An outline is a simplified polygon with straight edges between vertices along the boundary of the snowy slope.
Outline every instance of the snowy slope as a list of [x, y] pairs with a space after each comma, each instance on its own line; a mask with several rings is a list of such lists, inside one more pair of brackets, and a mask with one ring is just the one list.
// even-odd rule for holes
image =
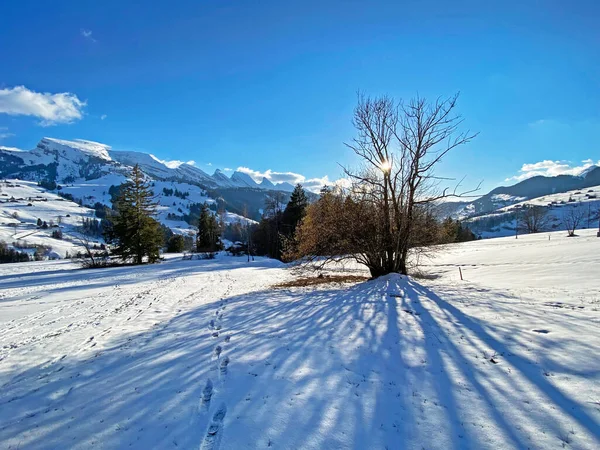
[[251, 176], [243, 172], [235, 171], [232, 175], [230, 181], [237, 187], [243, 187], [254, 188], [258, 187], [257, 183], [253, 180]]
[[287, 192], [291, 192], [294, 190], [295, 186], [287, 182], [284, 182], [276, 184], [277, 189]]
[[[492, 213], [479, 216], [465, 221], [466, 224], [473, 228], [476, 233], [486, 238], [515, 235], [516, 218], [525, 207], [534, 206], [546, 208], [549, 221], [549, 231], [564, 229], [563, 220], [564, 216], [569, 214], [572, 209], [583, 211], [585, 217], [579, 228], [598, 228], [598, 218], [600, 211], [600, 186], [592, 186], [585, 189], [578, 189], [560, 193], [547, 195], [515, 203], [497, 210]], [[490, 222], [497, 223], [494, 227], [482, 227], [478, 224]]]
[[[447, 449], [591, 449], [600, 448], [600, 286], [597, 282], [600, 240], [589, 231], [576, 238], [566, 238], [563, 233], [514, 239], [496, 239], [449, 246], [436, 260], [427, 261], [423, 270], [440, 278], [424, 282], [392, 276], [351, 286], [325, 286], [319, 289], [274, 289], [269, 286], [294, 276], [277, 262], [261, 259], [249, 264], [243, 259], [223, 257], [213, 261], [170, 261], [159, 265], [82, 271], [63, 261], [0, 266], [1, 293], [0, 366], [0, 440], [2, 448], [52, 449], [57, 448], [171, 448], [238, 449], [242, 448]], [[459, 279], [458, 266], [462, 266], [465, 282]]]
[[225, 175], [220, 169], [216, 169], [212, 176], [216, 183], [221, 186], [226, 187], [234, 187], [234, 185], [230, 179], [230, 178]]
[[259, 184], [260, 187], [264, 189], [271, 189], [275, 188], [275, 185], [269, 180], [265, 177], [263, 177], [263, 178]]
[[[57, 196], [56, 191], [49, 191], [32, 182], [19, 180], [0, 181], [0, 240], [10, 244], [14, 242], [51, 246], [60, 257], [65, 257], [67, 252], [72, 255], [83, 249], [78, 241], [80, 224], [83, 218], [96, 218], [94, 210]], [[165, 181], [155, 181], [152, 186], [156, 196], [159, 205], [156, 219], [172, 229], [175, 233], [193, 235], [197, 233], [197, 228], [182, 220], [169, 218], [170, 214], [178, 217], [188, 213], [193, 203], [214, 203], [214, 199], [208, 197], [205, 191], [196, 185]], [[112, 185], [117, 186], [127, 180], [123, 175], [112, 174], [88, 181], [84, 180], [63, 186], [60, 192], [64, 194], [71, 194], [85, 205], [93, 206], [97, 202], [110, 205], [111, 197], [107, 189]], [[49, 223], [59, 224], [64, 236], [63, 240], [52, 239], [51, 234], [55, 228], [39, 229], [36, 224], [38, 218]], [[225, 223], [243, 222], [250, 220], [229, 211], [225, 216]], [[185, 198], [164, 194], [163, 189], [185, 193]]]
[[[0, 181], [0, 240], [10, 244], [14, 243], [50, 246], [55, 254], [63, 259], [67, 253], [72, 255], [84, 249], [77, 239], [79, 235], [78, 230], [83, 218], [95, 218], [95, 211], [62, 198], [39, 187], [36, 183], [19, 180]], [[41, 229], [37, 227], [38, 219], [57, 226], [46, 229]], [[63, 239], [52, 239], [52, 230], [61, 229], [64, 235]]]

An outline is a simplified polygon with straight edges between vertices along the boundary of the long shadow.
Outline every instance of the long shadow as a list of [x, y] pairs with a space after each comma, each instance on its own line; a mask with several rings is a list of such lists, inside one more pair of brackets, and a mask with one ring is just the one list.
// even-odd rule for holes
[[[428, 353], [428, 358], [434, 367], [438, 366], [444, 368], [438, 374], [438, 394], [447, 407], [457, 412], [458, 408], [453, 394], [461, 388], [454, 383], [448, 375], [449, 368], [443, 359], [444, 354], [454, 361], [455, 366], [484, 399], [488, 407], [488, 411], [495, 423], [506, 435], [515, 448], [527, 448], [526, 444], [515, 432], [514, 425], [510, 424], [495, 406], [494, 401], [478, 380], [474, 371], [471, 367], [471, 362], [467, 360], [461, 352], [453, 343], [455, 337], [443, 333], [443, 329], [434, 318], [426, 306], [421, 303], [420, 296], [424, 295], [427, 299], [431, 299], [430, 295], [431, 291], [425, 292], [425, 288], [415, 282], [408, 280], [405, 287], [405, 297], [411, 306], [419, 312], [424, 324], [423, 330], [426, 334], [429, 327], [433, 333], [437, 332], [437, 344], [426, 346]], [[462, 425], [463, 419], [454, 417], [452, 435], [458, 438], [460, 430], [471, 439], [460, 440], [456, 439], [453, 442], [455, 448], [478, 448], [472, 444], [477, 441], [472, 431]]]
[[[353, 434], [350, 438], [331, 434], [323, 441], [324, 445], [336, 447], [342, 443], [356, 442], [355, 448], [365, 448], [378, 432], [374, 427], [379, 425], [377, 407], [365, 408], [362, 398], [375, 396], [375, 404], [388, 402], [379, 379], [370, 380], [363, 368], [375, 366], [381, 337], [374, 322], [384, 320], [386, 313], [383, 303], [372, 300], [379, 288], [367, 284], [347, 291], [323, 290], [307, 296], [305, 292], [277, 294], [270, 290], [226, 299], [224, 326], [231, 339], [224, 348], [231, 361], [230, 372], [218, 388], [228, 393], [232, 417], [260, 419], [264, 425], [261, 429], [249, 429], [257, 443], [264, 435], [279, 443], [284, 439], [295, 447], [310, 447], [308, 440], [312, 431], [324, 426], [324, 417], [330, 416], [333, 429], [342, 422]], [[0, 440], [26, 448], [58, 448], [71, 441], [75, 446], [90, 446], [100, 443], [107, 447], [164, 448], [168, 447], [193, 448], [198, 446], [207, 423], [196, 409], [206, 377], [219, 378], [213, 348], [216, 342], [206, 324], [214, 316], [215, 304], [211, 303], [175, 317], [162, 329], [118, 338], [108, 347], [85, 359], [66, 359], [47, 366], [37, 366], [24, 371], [15, 371], [14, 378], [4, 386], [0, 395]], [[328, 347], [328, 339], [343, 339], [349, 332], [360, 345], [355, 350], [338, 345]], [[286, 404], [289, 419], [283, 429], [273, 415], [276, 408]], [[341, 392], [334, 406], [330, 395], [321, 390], [325, 388]], [[290, 388], [303, 393], [288, 404]], [[228, 438], [235, 448], [236, 436], [233, 432]], [[399, 339], [397, 328], [388, 339]], [[385, 358], [391, 360], [399, 355], [390, 354]], [[267, 402], [259, 393], [271, 396]], [[273, 297], [284, 297], [274, 303]], [[273, 386], [284, 387], [280, 392]]]
[[[421, 295], [433, 301], [441, 310], [446, 312], [452, 318], [475, 335], [479, 339], [487, 344], [500, 354], [505, 354], [510, 363], [518, 369], [520, 375], [533, 384], [552, 402], [552, 407], [558, 408], [565, 414], [569, 416], [594, 436], [600, 436], [600, 424], [582, 408], [580, 404], [569, 397], [555, 386], [551, 384], [541, 371], [531, 370], [535, 362], [514, 352], [491, 334], [476, 320], [467, 315], [450, 303], [439, 297], [436, 293], [424, 286], [413, 282], [408, 282], [409, 288], [416, 296]], [[496, 420], [500, 423], [504, 423], [503, 427], [509, 434], [513, 441], [525, 446], [512, 431], [510, 426], [496, 413]], [[448, 350], [457, 358], [463, 358], [459, 350], [455, 346], [449, 345]], [[491, 400], [482, 385], [473, 379], [474, 384], [481, 393], [486, 396], [491, 405]], [[434, 320], [424, 307], [424, 312], [432, 322]], [[555, 429], [560, 432], [559, 426], [555, 423]], [[451, 342], [450, 335], [448, 341]]]
[[[330, 288], [311, 290], [266, 290], [221, 299], [193, 308], [152, 330], [116, 337], [105, 347], [83, 357], [66, 359], [21, 370], [16, 368], [0, 392], [0, 440], [8, 446], [36, 449], [103, 446], [109, 448], [198, 448], [210, 418], [197, 407], [207, 378], [211, 378], [215, 386], [213, 405], [226, 400], [228, 409], [224, 427], [224, 440], [228, 448], [240, 448], [251, 443], [256, 447], [321, 448], [471, 448], [490, 447], [483, 437], [463, 427], [456, 387], [449, 373], [448, 357], [483, 399], [495, 426], [506, 436], [505, 444], [520, 448], [527, 447], [525, 439], [496, 408], [490, 389], [477, 378], [479, 374], [430, 310], [433, 304], [452, 322], [471, 331], [479, 339], [500, 352], [511, 352], [478, 322], [425, 287], [409, 280], [367, 282], [344, 289]], [[520, 373], [549, 396], [554, 406], [575, 419], [595, 437], [600, 433], [598, 423], [563, 393], [526, 367], [531, 361], [513, 353], [510, 360]], [[219, 337], [212, 337], [213, 330], [208, 325], [217, 310], [224, 315]], [[174, 263], [172, 272], [178, 275], [202, 268]], [[227, 375], [221, 373], [218, 366], [225, 354], [231, 360]], [[224, 346], [221, 360], [213, 353], [216, 344]], [[217, 264], [204, 270], [221, 270], [224, 264]], [[436, 426], [438, 434], [423, 434]], [[417, 363], [422, 353], [427, 363]]]
[[[249, 264], [239, 258], [223, 257], [213, 260], [197, 260], [191, 261], [171, 260], [155, 265], [129, 266], [105, 268], [101, 269], [83, 269], [79, 270], [69, 269], [35, 273], [25, 273], [5, 275], [0, 287], [3, 289], [20, 288], [25, 284], [29, 288], [47, 286], [55, 283], [57, 288], [43, 289], [46, 294], [58, 294], [64, 291], [75, 292], [92, 288], [102, 288], [112, 286], [116, 284], [122, 285], [135, 284], [146, 281], [153, 281], [159, 278], [172, 278], [216, 271], [231, 270], [250, 267], [261, 270], [277, 267], [276, 263], [266, 258], [257, 258], [253, 263]], [[11, 296], [0, 301], [5, 302], [15, 300]], [[279, 264], [282, 268], [284, 264]]]

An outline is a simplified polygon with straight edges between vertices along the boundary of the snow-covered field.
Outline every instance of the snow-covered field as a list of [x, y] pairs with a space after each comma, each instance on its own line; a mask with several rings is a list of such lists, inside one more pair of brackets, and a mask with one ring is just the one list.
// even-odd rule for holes
[[[0, 265], [0, 449], [96, 448], [179, 449], [303, 448], [405, 449], [600, 448], [600, 284], [597, 273], [600, 260], [600, 240], [590, 230], [573, 239], [558, 233], [487, 240], [449, 246], [435, 259], [423, 266], [426, 273], [441, 275], [430, 281], [389, 276], [356, 285], [273, 289], [272, 284], [294, 277], [283, 265], [263, 258], [248, 264], [245, 259], [225, 257], [208, 261], [184, 261], [174, 258], [159, 265], [82, 271], [66, 261]], [[466, 280], [460, 282], [458, 266]]]

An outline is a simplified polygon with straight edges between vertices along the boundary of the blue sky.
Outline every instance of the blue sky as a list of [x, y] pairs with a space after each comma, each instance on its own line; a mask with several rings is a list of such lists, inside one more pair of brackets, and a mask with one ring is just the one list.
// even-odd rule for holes
[[31, 149], [43, 135], [66, 139], [82, 138], [107, 143], [116, 149], [145, 151], [164, 159], [193, 160], [202, 169], [246, 167], [259, 173], [293, 172], [309, 179], [336, 179], [342, 174], [338, 164], [355, 164], [353, 154], [342, 144], [353, 137], [351, 117], [358, 89], [371, 95], [386, 94], [399, 98], [448, 96], [460, 90], [459, 107], [468, 128], [481, 134], [470, 144], [447, 157], [437, 174], [466, 179], [467, 188], [483, 180], [483, 190], [532, 173], [566, 173], [600, 158], [597, 135], [600, 129], [600, 8], [597, 1], [388, 1], [264, 1], [260, 2], [212, 1], [60, 1], [46, 2], [17, 0], [4, 2], [0, 19], [0, 136], [0, 145]]

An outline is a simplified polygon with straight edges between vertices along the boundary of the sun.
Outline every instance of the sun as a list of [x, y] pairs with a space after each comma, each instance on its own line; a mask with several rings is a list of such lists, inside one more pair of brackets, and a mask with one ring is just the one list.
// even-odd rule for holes
[[388, 173], [390, 172], [392, 167], [391, 162], [387, 160], [383, 160], [380, 164], [380, 168], [384, 173]]

